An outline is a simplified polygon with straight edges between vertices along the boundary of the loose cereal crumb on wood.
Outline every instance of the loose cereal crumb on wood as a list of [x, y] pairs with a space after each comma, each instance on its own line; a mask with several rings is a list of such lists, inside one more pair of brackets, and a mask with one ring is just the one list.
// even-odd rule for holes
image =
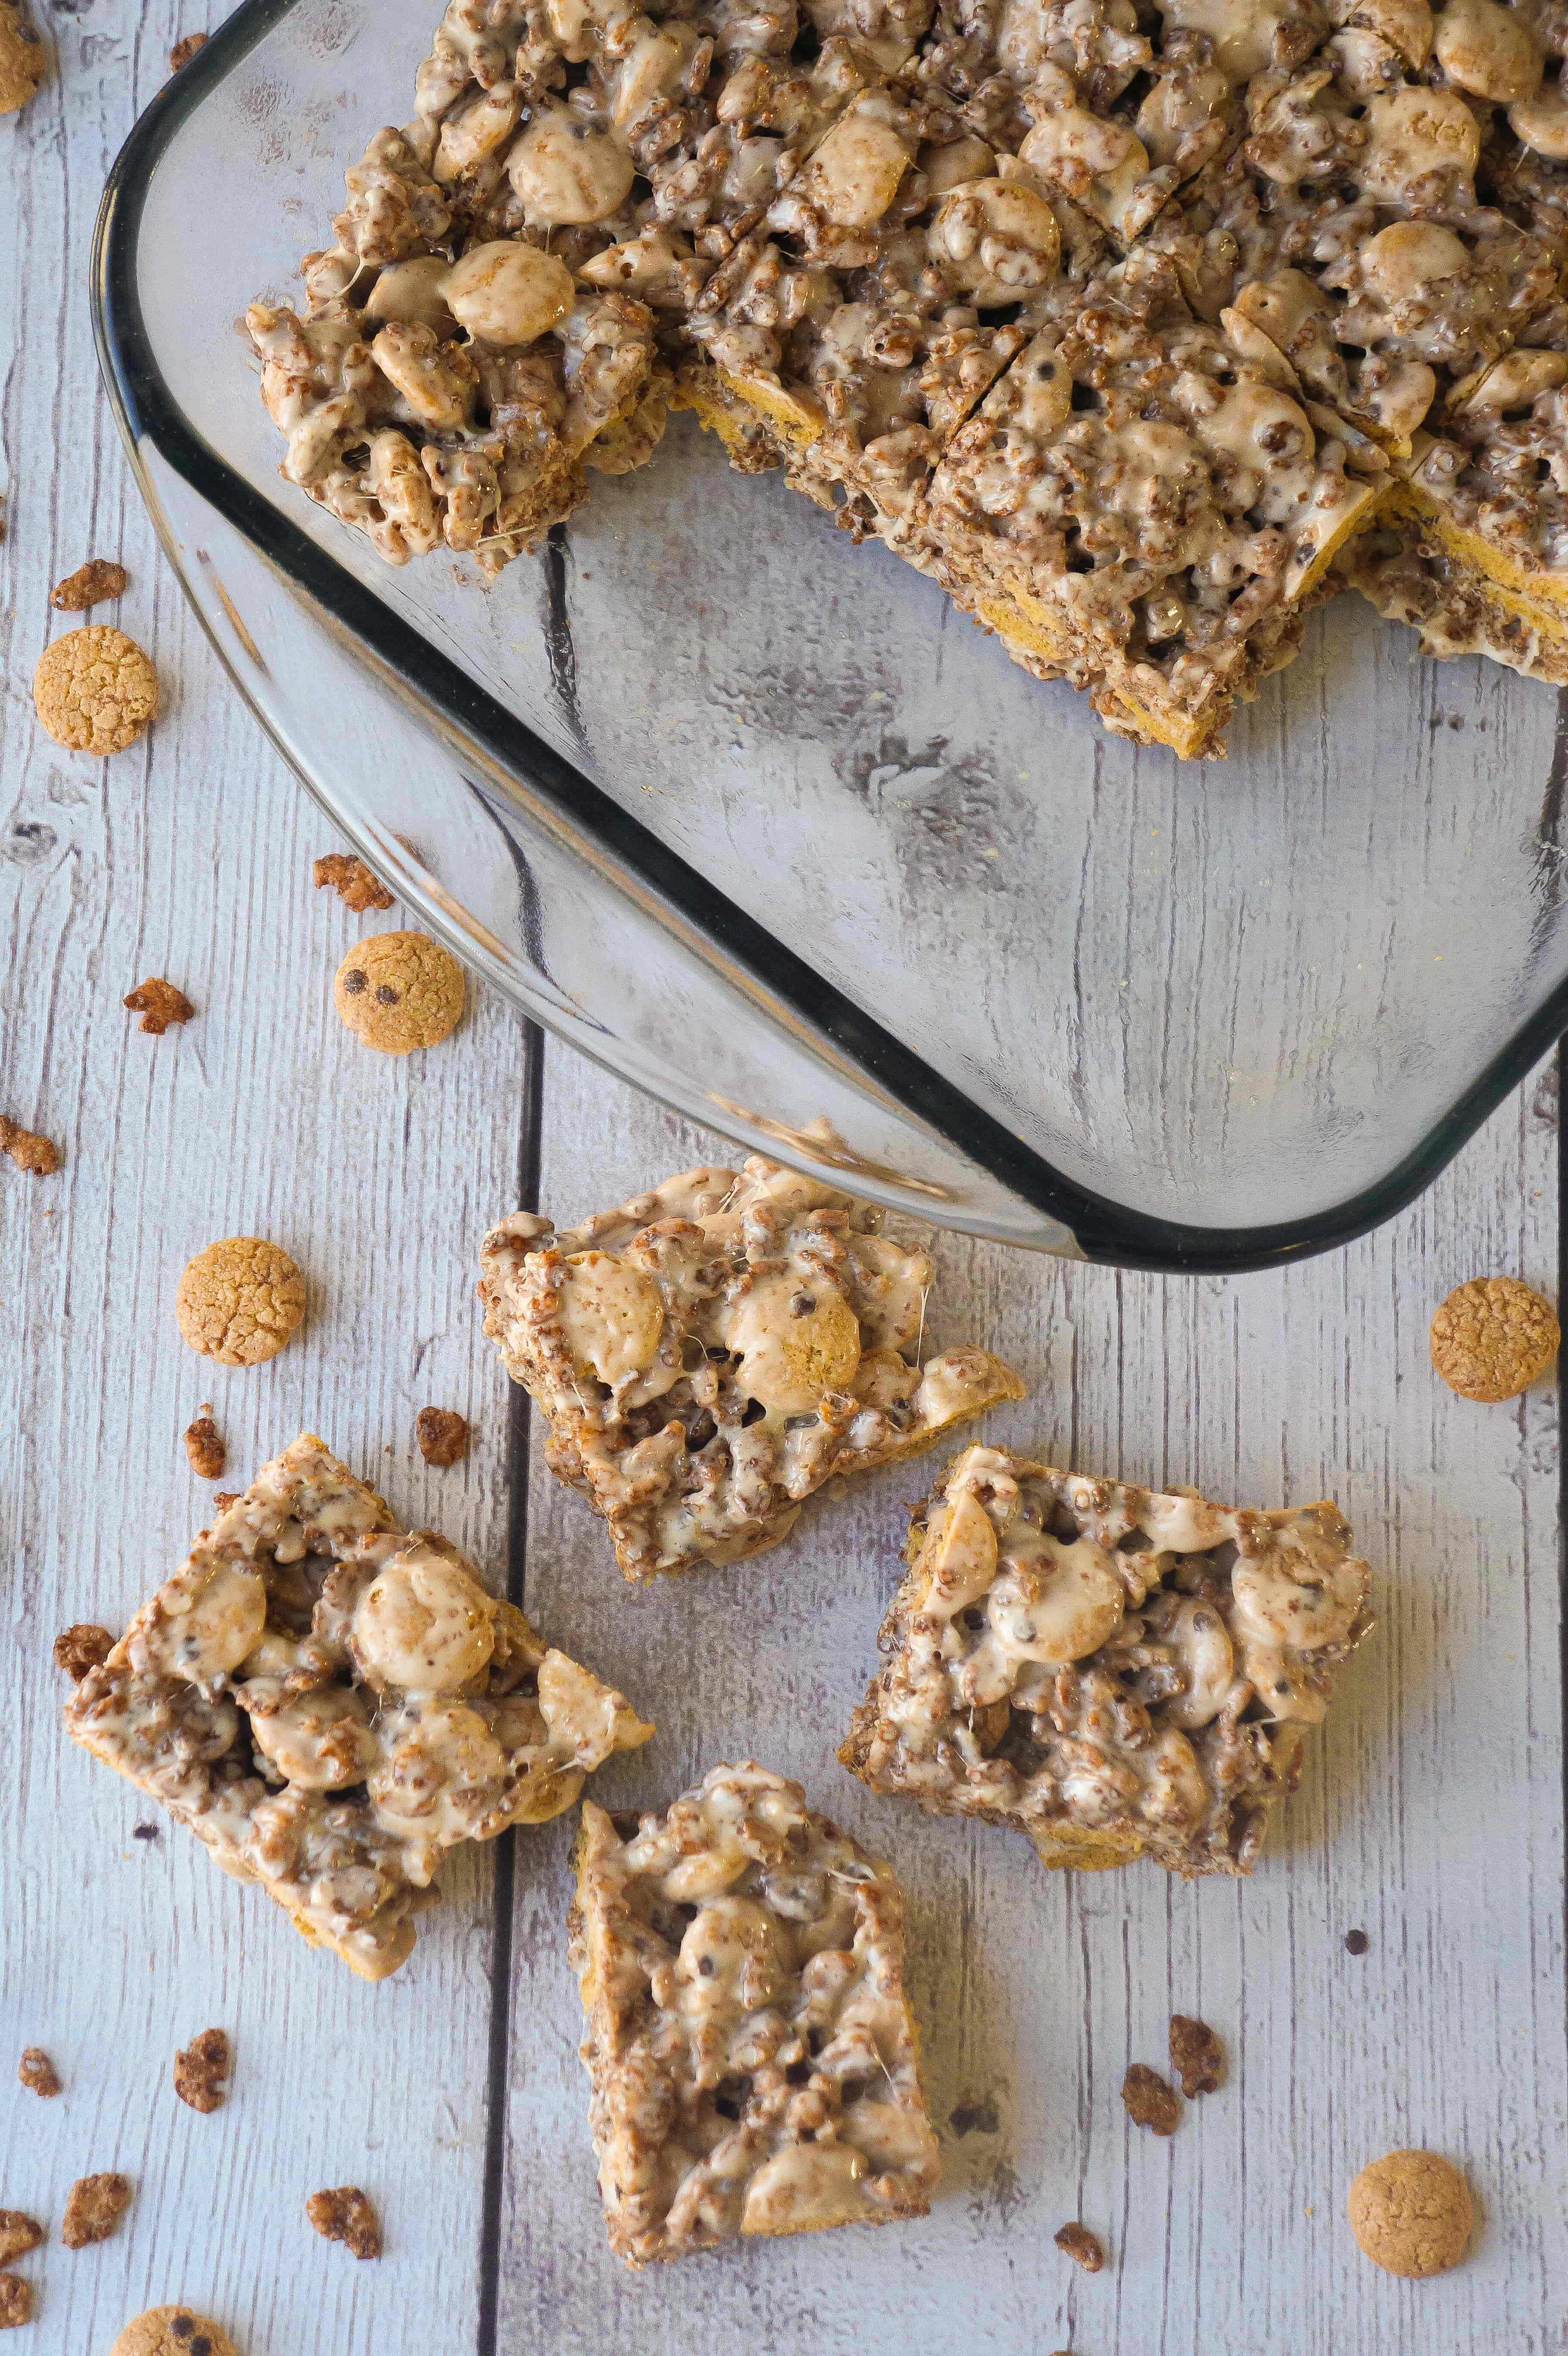
[[127, 1009], [141, 1015], [139, 1030], [155, 1035], [163, 1035], [170, 1024], [183, 1024], [191, 1020], [196, 1010], [185, 993], [164, 978], [151, 978], [137, 985], [122, 1001]]
[[44, 2228], [35, 2219], [22, 2211], [0, 2209], [0, 2266], [8, 2267], [17, 2258], [40, 2246], [45, 2239]]
[[416, 1421], [417, 1440], [421, 1454], [428, 1464], [440, 1469], [451, 1468], [467, 1454], [471, 1438], [471, 1427], [466, 1419], [455, 1411], [430, 1406], [420, 1410]]
[[9, 2273], [0, 2273], [0, 2329], [16, 2328], [29, 2322], [32, 2313], [32, 2286], [21, 2276]]
[[69, 2190], [61, 2227], [61, 2238], [67, 2247], [75, 2250], [112, 2237], [131, 2202], [133, 2189], [129, 2179], [116, 2171], [94, 2173], [76, 2180]]
[[1074, 2221], [1065, 2224], [1058, 2230], [1054, 2237], [1055, 2245], [1085, 2271], [1092, 2274], [1099, 2272], [1104, 2264], [1104, 2250], [1099, 2239], [1083, 2222]]
[[1172, 2066], [1181, 2080], [1182, 2092], [1189, 2099], [1218, 2090], [1223, 2077], [1225, 2051], [1216, 2033], [1200, 2019], [1178, 2014], [1171, 2017], [1169, 2027], [1169, 2051]]
[[92, 1669], [102, 1666], [115, 1641], [109, 1631], [92, 1623], [76, 1623], [57, 1634], [53, 1645], [53, 1660], [57, 1668], [67, 1673], [78, 1684]]
[[19, 2083], [41, 2098], [53, 2098], [61, 2093], [61, 2082], [54, 2065], [43, 2049], [31, 2046], [24, 2050], [18, 2067], [17, 2074]]
[[92, 558], [56, 584], [50, 593], [49, 603], [57, 610], [73, 612], [85, 611], [96, 604], [117, 598], [124, 593], [129, 576], [118, 562]]
[[192, 1421], [183, 1435], [185, 1449], [192, 1467], [199, 1478], [215, 1481], [222, 1476], [227, 1462], [226, 1444], [210, 1415], [203, 1415]]
[[169, 63], [171, 73], [177, 73], [206, 46], [208, 37], [205, 32], [195, 32], [183, 37], [173, 45], [169, 53]]
[[10, 1157], [19, 1169], [32, 1175], [50, 1175], [59, 1170], [61, 1159], [59, 1150], [48, 1138], [26, 1130], [6, 1117], [0, 1116], [0, 1150]]
[[313, 881], [317, 889], [329, 886], [336, 890], [346, 906], [355, 913], [389, 909], [394, 904], [393, 896], [358, 856], [333, 852], [315, 859], [313, 868]]
[[1167, 2136], [1174, 2132], [1180, 2117], [1179, 2101], [1173, 2088], [1148, 2065], [1138, 2063], [1128, 2068], [1122, 2090], [1122, 2099], [1133, 2124], [1150, 2128], [1157, 2136]]
[[173, 2073], [175, 2092], [181, 2101], [200, 2114], [209, 2114], [223, 2104], [231, 2064], [229, 2041], [225, 2031], [216, 2027], [199, 2033], [187, 2048], [177, 2051]]
[[377, 2213], [368, 2196], [358, 2187], [347, 2186], [316, 2191], [308, 2197], [305, 2204], [308, 2222], [321, 2236], [343, 2243], [357, 2260], [378, 2258], [381, 2252], [381, 2233]]

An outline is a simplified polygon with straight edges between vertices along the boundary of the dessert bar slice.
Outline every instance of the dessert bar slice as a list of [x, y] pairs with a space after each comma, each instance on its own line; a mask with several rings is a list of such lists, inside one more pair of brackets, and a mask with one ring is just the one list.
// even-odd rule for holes
[[924, 1251], [886, 1235], [873, 1207], [755, 1157], [740, 1171], [701, 1167], [558, 1236], [548, 1218], [519, 1212], [485, 1237], [480, 1284], [485, 1330], [548, 1420], [547, 1461], [607, 1520], [619, 1565], [631, 1580], [755, 1554], [788, 1535], [805, 1498], [832, 1478], [919, 1451], [951, 1425], [1024, 1392], [1014, 1370], [979, 1348], [958, 1348], [919, 1360], [933, 1268]]
[[889, 1660], [854, 1715], [839, 1760], [875, 1790], [913, 1797], [931, 1813], [972, 1815], [1027, 1832], [1046, 1865], [1104, 1869], [1145, 1853], [1179, 1875], [1250, 1873], [1264, 1839], [1268, 1809], [1296, 1787], [1303, 1727], [1324, 1718], [1335, 1667], [1368, 1633], [1368, 1566], [1349, 1553], [1350, 1532], [1331, 1503], [1261, 1513], [1063, 1472], [978, 1445], [961, 1454], [910, 1527], [909, 1571], [891, 1604], [879, 1643]]
[[196, 1542], [187, 1561], [143, 1605], [102, 1665], [85, 1674], [64, 1713], [69, 1733], [197, 1834], [226, 1872], [261, 1884], [312, 1944], [325, 1944], [366, 1979], [383, 1979], [406, 1958], [443, 1849], [560, 1815], [575, 1801], [587, 1772], [652, 1735], [621, 1696], [541, 1640], [517, 1609], [489, 1595], [464, 1558], [435, 1533], [401, 1531], [383, 1501], [308, 1434], [300, 1436]]
[[918, 2077], [915, 2027], [903, 1989], [902, 1900], [891, 1869], [806, 1805], [801, 1787], [752, 1763], [717, 1766], [662, 1815], [612, 1818], [592, 1802], [584, 1805], [570, 1939], [588, 2025], [581, 2051], [592, 2083], [590, 2117], [611, 2248], [635, 2266], [752, 2234], [774, 2235], [926, 2214], [941, 2168]]

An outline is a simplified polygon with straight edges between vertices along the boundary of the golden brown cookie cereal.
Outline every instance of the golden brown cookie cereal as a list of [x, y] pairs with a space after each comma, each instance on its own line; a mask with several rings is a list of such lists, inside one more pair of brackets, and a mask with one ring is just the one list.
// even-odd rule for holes
[[45, 70], [45, 53], [41, 43], [37, 39], [16, 0], [0, 0], [0, 115], [18, 111], [33, 97]]
[[234, 2345], [220, 2326], [185, 2305], [166, 2305], [144, 2311], [125, 2325], [112, 2344], [109, 2356], [238, 2356]]
[[49, 603], [56, 610], [73, 612], [86, 611], [97, 603], [119, 598], [126, 589], [128, 577], [124, 568], [114, 561], [92, 558], [55, 585], [50, 593]]
[[1479, 1402], [1497, 1402], [1520, 1395], [1549, 1367], [1557, 1355], [1562, 1332], [1552, 1305], [1520, 1280], [1509, 1276], [1475, 1279], [1456, 1288], [1441, 1304], [1432, 1321], [1430, 1343], [1433, 1365], [1456, 1394]]
[[1399, 2149], [1368, 2164], [1356, 2178], [1348, 2195], [1348, 2211], [1352, 2231], [1362, 2252], [1383, 2270], [1404, 2277], [1424, 2277], [1448, 2270], [1462, 2258], [1474, 2224], [1472, 2198], [1463, 2175], [1446, 2159], [1424, 2149]]
[[338, 1015], [363, 1043], [379, 1052], [398, 1055], [437, 1044], [453, 1031], [464, 1011], [464, 987], [463, 969], [441, 944], [416, 932], [389, 932], [367, 937], [347, 953], [336, 975], [334, 993]]
[[182, 1272], [176, 1291], [176, 1316], [182, 1336], [193, 1349], [228, 1365], [252, 1365], [272, 1358], [283, 1347], [304, 1317], [305, 1297], [304, 1280], [294, 1261], [277, 1246], [262, 1238], [240, 1236], [216, 1241], [196, 1256]]
[[159, 691], [156, 675], [149, 658], [128, 636], [109, 625], [91, 624], [60, 637], [46, 648], [34, 674], [34, 697], [39, 721], [50, 736], [68, 749], [103, 756], [127, 748], [144, 734], [156, 713]]

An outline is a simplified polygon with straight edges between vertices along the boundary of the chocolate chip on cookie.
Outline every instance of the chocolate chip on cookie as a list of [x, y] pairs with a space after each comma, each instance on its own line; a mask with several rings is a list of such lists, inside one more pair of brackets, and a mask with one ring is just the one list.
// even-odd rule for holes
[[464, 969], [443, 946], [421, 933], [390, 932], [368, 937], [348, 951], [337, 970], [334, 1000], [342, 1021], [367, 1045], [387, 1055], [402, 1055], [440, 1043], [454, 1029], [464, 1009]]
[[1354, 2179], [1348, 2199], [1349, 2223], [1361, 2251], [1383, 2270], [1404, 2277], [1424, 2277], [1448, 2270], [1461, 2259], [1474, 2225], [1473, 2204], [1466, 2179], [1451, 2163], [1435, 2153], [1418, 2149], [1399, 2149], [1368, 2164]]
[[144, 734], [156, 713], [159, 693], [156, 675], [149, 658], [127, 635], [108, 625], [93, 624], [70, 632], [50, 643], [38, 661], [34, 677], [34, 699], [39, 721], [50, 736], [69, 750], [103, 755], [124, 750]]
[[255, 1237], [233, 1237], [215, 1242], [197, 1254], [183, 1270], [176, 1291], [176, 1317], [182, 1336], [192, 1349], [228, 1365], [251, 1365], [272, 1358], [284, 1346], [304, 1315], [304, 1282], [294, 1261], [276, 1245]]
[[219, 2325], [184, 2305], [164, 2305], [146, 2311], [127, 2322], [112, 2344], [109, 2356], [238, 2356], [232, 2341]]

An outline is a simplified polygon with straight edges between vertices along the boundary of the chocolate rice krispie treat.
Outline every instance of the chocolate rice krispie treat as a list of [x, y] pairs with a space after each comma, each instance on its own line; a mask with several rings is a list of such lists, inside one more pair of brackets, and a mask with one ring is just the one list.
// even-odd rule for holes
[[741, 1170], [700, 1167], [559, 1235], [547, 1217], [518, 1212], [485, 1237], [480, 1284], [485, 1324], [513, 1378], [528, 1388], [548, 1423], [547, 1462], [605, 1518], [623, 1573], [635, 1580], [760, 1553], [789, 1534], [805, 1499], [831, 1479], [918, 1451], [952, 1425], [1025, 1391], [1019, 1376], [988, 1352], [966, 1346], [920, 1359], [933, 1268], [925, 1252], [882, 1231], [881, 1214], [848, 1194], [753, 1156]]
[[939, 2157], [918, 2078], [915, 2025], [903, 1989], [902, 1900], [891, 1869], [806, 1805], [801, 1786], [752, 1763], [717, 1766], [663, 1814], [613, 1817], [585, 1804], [570, 1939], [588, 2025], [581, 2051], [592, 2084], [590, 2116], [611, 2248], [634, 2266], [752, 2234], [773, 2235], [924, 2215], [940, 2176]]
[[1296, 1785], [1303, 1729], [1326, 1715], [1334, 1670], [1368, 1632], [1367, 1564], [1349, 1554], [1350, 1533], [1332, 1504], [1257, 1512], [1069, 1473], [978, 1445], [962, 1453], [911, 1525], [908, 1570], [878, 1640], [889, 1660], [855, 1714], [838, 1758], [874, 1790], [912, 1797], [931, 1813], [972, 1815], [1026, 1831], [1046, 1865], [1105, 1869], [1144, 1853], [1180, 1876], [1250, 1873], [1264, 1840], [1268, 1811]]
[[83, 1676], [64, 1712], [69, 1733], [197, 1834], [226, 1872], [261, 1884], [311, 1943], [326, 1945], [363, 1978], [382, 1979], [407, 1957], [443, 1849], [560, 1815], [576, 1800], [587, 1772], [653, 1733], [620, 1695], [539, 1638], [517, 1609], [490, 1595], [463, 1556], [437, 1533], [402, 1531], [381, 1498], [304, 1433], [198, 1537], [186, 1563], [146, 1601], [104, 1663]]

